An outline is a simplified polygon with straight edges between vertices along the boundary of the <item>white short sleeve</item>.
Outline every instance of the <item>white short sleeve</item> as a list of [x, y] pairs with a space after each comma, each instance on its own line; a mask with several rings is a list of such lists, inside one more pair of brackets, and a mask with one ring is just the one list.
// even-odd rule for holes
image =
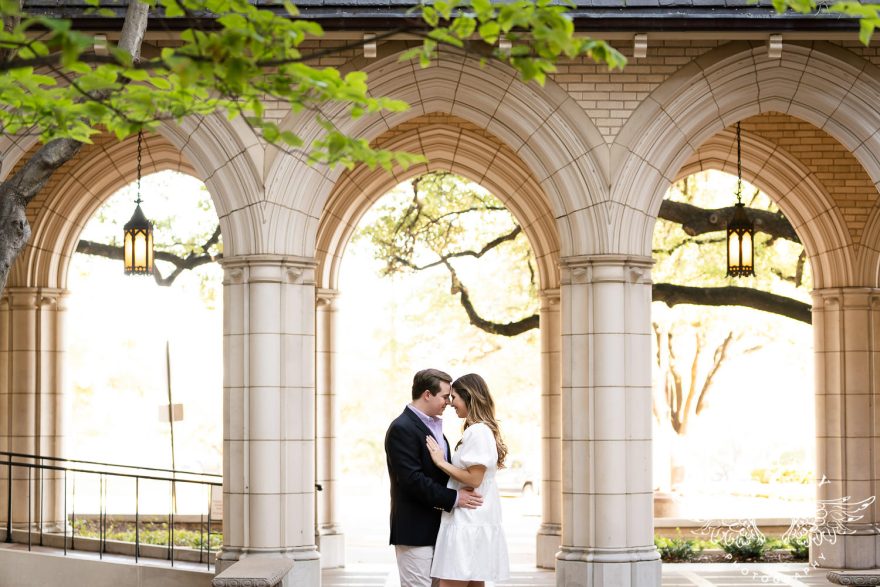
[[467, 468], [473, 465], [481, 465], [491, 469], [496, 465], [498, 457], [497, 448], [494, 436], [488, 426], [482, 423], [478, 423], [472, 425], [465, 430], [462, 439], [462, 443], [459, 450], [459, 454], [463, 467]]

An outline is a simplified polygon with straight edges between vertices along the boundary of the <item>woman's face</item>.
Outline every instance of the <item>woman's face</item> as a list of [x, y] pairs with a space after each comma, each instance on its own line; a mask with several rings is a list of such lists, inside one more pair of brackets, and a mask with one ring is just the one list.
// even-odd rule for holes
[[450, 398], [450, 404], [455, 411], [457, 416], [462, 419], [466, 417], [468, 412], [467, 407], [464, 401], [455, 389], [453, 389]]

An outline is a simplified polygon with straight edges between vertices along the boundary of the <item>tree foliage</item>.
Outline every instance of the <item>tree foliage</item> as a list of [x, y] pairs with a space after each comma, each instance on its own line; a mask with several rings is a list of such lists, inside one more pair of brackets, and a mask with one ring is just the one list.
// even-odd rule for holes
[[[368, 240], [373, 244], [376, 258], [382, 261], [382, 274], [388, 275], [437, 269], [448, 272], [451, 293], [458, 296], [472, 324], [488, 333], [512, 336], [538, 327], [536, 308], [538, 280], [534, 257], [521, 228], [510, 213], [496, 197], [477, 185], [457, 175], [445, 172], [434, 172], [412, 180], [410, 193], [382, 201], [373, 215], [373, 221], [364, 224], [355, 238]], [[476, 278], [475, 270], [480, 276], [481, 289], [477, 290], [475, 302], [467, 283]], [[486, 268], [500, 262], [505, 268], [488, 281]]]
[[[214, 27], [188, 28], [180, 33], [180, 44], [140, 58], [87, 32], [75, 31], [70, 20], [21, 14], [15, 1], [5, 0], [0, 4], [5, 20], [18, 19], [9, 30], [0, 31], [0, 49], [8, 56], [0, 62], [1, 123], [4, 133], [38, 132], [44, 141], [63, 138], [86, 142], [103, 128], [122, 138], [144, 128], [155, 129], [160, 122], [220, 111], [232, 118], [241, 116], [270, 142], [308, 151], [313, 161], [350, 164], [361, 161], [390, 168], [395, 163], [406, 166], [414, 160], [411, 155], [374, 150], [362, 139], [343, 135], [324, 113], [331, 104], [340, 104], [353, 119], [380, 111], [400, 111], [408, 106], [401, 101], [369, 95], [366, 73], [358, 71], [342, 74], [338, 69], [309, 64], [328, 53], [327, 48], [305, 49], [307, 41], [321, 38], [324, 32], [317, 22], [298, 18], [298, 9], [287, 1], [283, 13], [242, 0], [146, 0], [150, 11], [167, 19], [188, 19], [203, 23], [205, 14], [213, 16]], [[518, 0], [500, 5], [478, 0], [462, 11], [463, 3], [454, 0], [422, 6], [422, 24], [395, 31], [418, 34], [424, 42], [403, 57], [416, 57], [427, 67], [442, 44], [478, 51], [484, 58], [500, 59], [516, 69], [525, 81], [535, 80], [542, 84], [557, 58], [588, 55], [613, 67], [624, 65], [624, 57], [605, 42], [574, 36], [574, 27], [564, 8], [544, 0], [533, 2]], [[306, 146], [303, 138], [283, 128], [264, 114], [266, 99], [286, 103], [293, 112], [312, 111], [327, 132]], [[496, 45], [500, 37], [515, 42], [511, 51], [500, 51]]]
[[[536, 268], [528, 242], [517, 221], [494, 196], [461, 178], [448, 173], [434, 173], [413, 180], [413, 197], [382, 204], [372, 221], [363, 228], [360, 237], [371, 239], [385, 275], [444, 268], [448, 271], [452, 294], [457, 296], [471, 323], [489, 333], [513, 336], [538, 327]], [[653, 299], [671, 306], [678, 304], [727, 306], [738, 305], [783, 315], [808, 324], [812, 320], [807, 296], [810, 280], [804, 250], [790, 224], [766, 196], [754, 189], [749, 211], [761, 221], [756, 238], [758, 277], [741, 281], [735, 287], [726, 276], [726, 262], [723, 232], [727, 223], [717, 220], [730, 212], [728, 208], [704, 208], [694, 202], [716, 204], [708, 193], [732, 193], [726, 186], [730, 176], [721, 173], [688, 177], [675, 185], [661, 207], [654, 243]], [[508, 291], [515, 291], [517, 299], [531, 298], [530, 304], [505, 305], [503, 312], [474, 296], [455, 264], [462, 259], [480, 259], [497, 249], [516, 252], [510, 256], [511, 267], [519, 264], [529, 279]]]

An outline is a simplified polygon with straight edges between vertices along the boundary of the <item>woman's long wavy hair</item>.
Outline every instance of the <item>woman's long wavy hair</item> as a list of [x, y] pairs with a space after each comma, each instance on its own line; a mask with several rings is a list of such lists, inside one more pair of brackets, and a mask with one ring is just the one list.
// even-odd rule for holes
[[461, 376], [452, 383], [452, 388], [463, 400], [467, 409], [467, 413], [463, 427], [466, 430], [471, 424], [484, 423], [489, 427], [494, 436], [498, 453], [497, 468], [504, 468], [504, 461], [508, 450], [501, 437], [500, 430], [495, 418], [495, 405], [485, 381], [481, 376], [472, 373]]

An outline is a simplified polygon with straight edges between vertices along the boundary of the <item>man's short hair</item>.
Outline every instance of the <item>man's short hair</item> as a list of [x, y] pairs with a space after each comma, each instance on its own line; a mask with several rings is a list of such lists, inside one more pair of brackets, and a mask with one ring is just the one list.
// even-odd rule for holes
[[451, 384], [452, 378], [446, 373], [436, 369], [426, 369], [417, 372], [414, 376], [412, 390], [412, 399], [417, 400], [425, 390], [429, 390], [432, 396], [436, 396], [441, 391], [441, 382], [445, 382]]

